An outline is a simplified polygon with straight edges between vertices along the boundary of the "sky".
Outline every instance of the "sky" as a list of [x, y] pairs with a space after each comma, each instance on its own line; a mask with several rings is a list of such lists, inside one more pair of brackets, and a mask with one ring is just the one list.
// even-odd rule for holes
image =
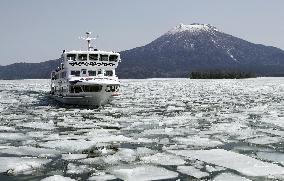
[[186, 24], [199, 23], [210, 24], [224, 32], [249, 41], [255, 43], [278, 47], [284, 50], [284, 13], [283, 9], [284, 5], [284, 0], [44, 0], [0, 0], [0, 65], [6, 65], [18, 62], [40, 62], [59, 58], [63, 49], [70, 50], [86, 50], [86, 42], [78, 38], [87, 31], [91, 31], [93, 36], [100, 36], [93, 44], [100, 50], [116, 51], [120, 51], [142, 46], [149, 43], [174, 27], [181, 23]]

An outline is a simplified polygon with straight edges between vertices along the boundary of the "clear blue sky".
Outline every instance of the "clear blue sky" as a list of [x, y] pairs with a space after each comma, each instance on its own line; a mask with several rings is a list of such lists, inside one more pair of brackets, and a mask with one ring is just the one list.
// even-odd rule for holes
[[96, 45], [99, 49], [112, 50], [118, 51], [129, 49], [147, 44], [173, 27], [180, 23], [186, 24], [199, 23], [211, 24], [225, 32], [252, 42], [275, 46], [284, 50], [284, 0], [138, 0], [44, 0], [0, 0], [0, 65], [5, 65], [17, 62], [39, 62], [57, 58], [59, 57], [63, 49], [86, 49], [84, 41], [77, 39], [87, 30], [99, 35]]

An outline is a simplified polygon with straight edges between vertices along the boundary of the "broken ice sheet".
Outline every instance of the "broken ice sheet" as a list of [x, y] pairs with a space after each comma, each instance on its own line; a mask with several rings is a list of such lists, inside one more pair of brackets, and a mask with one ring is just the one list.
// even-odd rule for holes
[[214, 149], [210, 150], [168, 150], [168, 152], [178, 155], [187, 157], [191, 159], [196, 159], [212, 164], [232, 169], [249, 176], [260, 176], [277, 175], [284, 174], [284, 167], [279, 166], [275, 164], [265, 162], [252, 158], [248, 156], [221, 149]]
[[49, 148], [53, 148], [64, 151], [69, 152], [79, 152], [90, 148], [95, 145], [95, 143], [90, 141], [82, 140], [57, 140], [53, 141], [50, 141], [38, 144], [42, 147]]
[[208, 138], [203, 138], [196, 136], [190, 136], [185, 138], [183, 137], [177, 137], [172, 140], [176, 141], [181, 144], [194, 146], [199, 147], [215, 147], [223, 144], [223, 143], [217, 140], [212, 140]]
[[136, 155], [140, 157], [154, 154], [158, 151], [154, 150], [153, 150], [146, 147], [137, 147], [136, 151]]
[[214, 177], [213, 181], [252, 181], [244, 177], [240, 176], [230, 173], [220, 173], [222, 174], [215, 176], [217, 177]]
[[201, 170], [194, 168], [196, 167], [190, 166], [179, 166], [177, 167], [177, 171], [178, 171], [184, 174], [192, 176], [196, 178], [200, 178], [204, 177], [209, 176], [209, 174], [205, 172], [199, 171]]
[[[27, 80], [8, 82], [7, 88], [3, 88], [3, 81], [0, 82], [0, 103], [4, 99], [4, 104], [0, 104], [0, 117], [1, 121], [0, 131], [10, 138], [3, 138], [0, 150], [4, 149], [8, 152], [17, 151], [21, 157], [22, 150], [12, 149], [11, 145], [18, 147], [22, 145], [33, 147], [44, 146], [45, 149], [66, 153], [70, 152], [75, 154], [64, 154], [60, 159], [60, 155], [54, 159], [63, 161], [67, 165], [71, 162], [77, 166], [86, 164], [90, 167], [110, 167], [114, 166], [105, 163], [107, 156], [113, 162], [118, 170], [123, 164], [130, 164], [140, 166], [136, 164], [146, 164], [139, 158], [146, 157], [153, 161], [153, 155], [157, 156], [157, 153], [168, 155], [167, 150], [181, 150], [191, 148], [198, 149], [198, 147], [209, 149], [213, 146], [189, 139], [194, 136], [207, 139], [207, 141], [221, 141], [220, 146], [237, 152], [250, 154], [265, 163], [277, 162], [276, 164], [281, 165], [281, 152], [283, 136], [283, 118], [284, 114], [283, 101], [284, 86], [283, 79], [223, 80], [198, 81], [187, 79], [177, 80], [122, 80], [122, 96], [111, 103], [100, 109], [88, 109], [75, 107], [50, 105], [38, 106], [38, 102], [43, 98], [43, 91], [49, 92], [48, 80]], [[238, 167], [234, 170], [219, 167], [214, 164], [174, 154], [187, 161], [186, 166], [191, 166], [200, 171], [210, 173], [210, 176], [202, 178], [212, 180], [218, 173], [230, 170], [238, 176]], [[273, 143], [273, 145], [247, 144], [247, 140], [261, 141], [254, 139], [265, 136], [272, 137], [281, 138], [279, 142]], [[49, 119], [54, 121], [53, 129], [41, 129], [48, 124], [37, 125], [34, 123], [49, 123]], [[194, 143], [189, 144], [178, 142], [175, 137], [187, 138]], [[116, 154], [123, 147], [133, 150], [128, 156], [127, 151]], [[186, 106], [186, 110], [175, 113], [174, 108]], [[48, 169], [57, 170], [57, 164], [48, 164]], [[177, 172], [176, 166], [164, 166], [169, 170]], [[83, 179], [94, 176], [90, 170]], [[89, 156], [84, 158], [86, 154], [81, 155], [83, 147]], [[32, 150], [29, 154], [35, 155], [42, 155], [38, 151], [34, 154]], [[173, 106], [173, 111], [167, 111], [168, 106]], [[159, 163], [153, 163], [149, 161], [148, 163], [160, 167]], [[102, 142], [110, 147], [101, 146]], [[265, 84], [273, 85], [273, 89]], [[49, 100], [42, 104], [50, 104]], [[36, 85], [33, 81], [40, 82]], [[107, 176], [109, 170], [105, 170]], [[264, 176], [260, 180], [268, 178]], [[172, 87], [177, 87], [173, 91]], [[251, 114], [253, 118], [249, 118]], [[31, 175], [31, 179], [35, 178]]]
[[147, 135], [165, 135], [176, 136], [180, 135], [180, 136], [184, 134], [180, 132], [174, 130], [174, 128], [165, 128], [163, 129], [151, 129], [145, 130], [140, 134]]
[[223, 170], [227, 170], [225, 168], [217, 166], [214, 167], [209, 165], [206, 165], [205, 167], [208, 172], [214, 172]]
[[283, 165], [284, 165], [284, 155], [283, 153], [271, 152], [257, 152], [257, 157], [262, 159], [275, 162], [280, 163]]
[[171, 171], [161, 167], [152, 166], [148, 165], [139, 165], [130, 167], [132, 166], [125, 167], [121, 166], [118, 167], [114, 167], [110, 169], [110, 173], [123, 180], [131, 181], [132, 180], [140, 181], [153, 180], [166, 179], [175, 178], [179, 175], [177, 174], [179, 173]]
[[89, 155], [85, 154], [74, 154], [68, 153], [70, 154], [62, 154], [62, 159], [65, 160], [75, 160], [88, 158], [86, 157]]
[[15, 141], [13, 140], [18, 141], [20, 141], [28, 139], [28, 136], [24, 135], [26, 134], [20, 133], [0, 133], [0, 140], [11, 141]]
[[186, 163], [187, 162], [183, 159], [181, 157], [170, 154], [162, 153], [158, 153], [150, 156], [145, 156], [140, 158], [143, 162], [148, 163], [156, 164], [161, 165], [182, 165]]
[[[273, 113], [276, 115], [272, 115], [266, 116], [259, 120], [259, 121], [264, 122], [268, 124], [273, 124], [282, 128], [284, 128], [284, 117], [280, 117], [276, 114], [278, 113]], [[271, 111], [270, 113], [272, 113]]]
[[69, 152], [80, 152], [84, 150], [90, 149], [100, 143], [110, 143], [115, 142], [113, 143], [122, 142], [130, 142], [134, 141], [130, 138], [126, 137], [122, 135], [110, 135], [112, 134], [95, 135], [91, 134], [93, 135], [82, 135], [84, 136], [78, 135], [69, 135], [65, 137], [61, 136], [59, 140], [53, 140], [45, 142], [38, 144], [42, 147], [49, 148], [53, 148], [64, 151]]
[[35, 170], [40, 168], [51, 161], [50, 159], [42, 159], [34, 158], [22, 157], [24, 158], [18, 157], [0, 157], [0, 172], [8, 172], [8, 173], [13, 175], [22, 174], [30, 174]]
[[255, 130], [253, 130], [249, 127], [243, 122], [239, 121], [234, 121], [236, 122], [224, 123], [213, 124], [211, 128], [210, 129], [211, 134], [217, 133], [222, 134], [227, 134], [233, 136], [237, 136], [237, 139], [240, 140], [251, 137], [255, 134]]
[[255, 144], [264, 145], [277, 143], [283, 141], [283, 138], [275, 136], [276, 137], [264, 136], [266, 135], [255, 138], [246, 140], [247, 142]]
[[131, 162], [135, 161], [136, 157], [136, 154], [134, 150], [130, 149], [122, 148], [124, 149], [120, 149], [119, 151], [112, 155], [109, 155], [105, 157], [103, 157], [104, 162], [108, 164], [118, 164], [120, 162]]
[[71, 163], [70, 162], [67, 166], [67, 170], [66, 173], [69, 174], [80, 174], [89, 172], [91, 169], [86, 165], [78, 165]]
[[[0, 126], [0, 131], [15, 131], [15, 128], [13, 127], [4, 126]], [[1, 110], [0, 109], [0, 111], [1, 111]]]
[[117, 178], [113, 175], [107, 174], [103, 174], [105, 175], [98, 175], [89, 177], [87, 180], [92, 181], [102, 181], [113, 180]]
[[50, 122], [28, 122], [16, 125], [18, 126], [16, 127], [20, 127], [31, 128], [45, 130], [51, 130], [55, 129], [55, 127], [53, 121], [48, 121]]
[[55, 157], [59, 155], [61, 153], [58, 151], [53, 149], [39, 148], [25, 146], [21, 146], [17, 147], [12, 146], [10, 147], [5, 148], [7, 149], [2, 149], [1, 148], [0, 153], [4, 154], [3, 153], [15, 155], [24, 155], [29, 156], [46, 157]]
[[77, 181], [74, 179], [69, 178], [71, 177], [66, 177], [59, 175], [53, 175], [55, 176], [50, 176], [43, 179], [40, 181]]

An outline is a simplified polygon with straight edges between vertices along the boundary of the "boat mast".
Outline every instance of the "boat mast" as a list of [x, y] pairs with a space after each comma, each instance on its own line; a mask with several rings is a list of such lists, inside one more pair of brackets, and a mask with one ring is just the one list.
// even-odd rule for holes
[[92, 47], [93, 48], [91, 45], [91, 40], [94, 40], [98, 38], [98, 35], [96, 38], [92, 38], [90, 37], [91, 33], [92, 32], [86, 32], [86, 37], [83, 37], [81, 38], [87, 41], [88, 51], [92, 51]]

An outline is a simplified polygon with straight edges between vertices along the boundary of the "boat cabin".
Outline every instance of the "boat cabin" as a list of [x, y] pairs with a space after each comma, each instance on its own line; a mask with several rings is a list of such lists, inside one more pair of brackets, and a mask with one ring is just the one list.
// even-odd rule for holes
[[95, 52], [95, 51], [91, 53], [89, 51], [86, 53], [74, 53], [76, 52], [66, 53], [64, 56], [64, 60], [69, 61], [92, 61], [109, 62], [115, 62], [119, 61], [119, 55], [114, 53], [115, 54], [107, 53], [102, 53], [104, 52], [99, 53]]
[[65, 95], [84, 94], [88, 94], [98, 92], [102, 92], [109, 93], [118, 91], [119, 86], [120, 84], [116, 75], [115, 70], [121, 60], [120, 58], [120, 54], [115, 52], [111, 52], [94, 49], [90, 46], [90, 40], [94, 38], [90, 38], [88, 32], [86, 39], [88, 43], [88, 51], [80, 51], [76, 50], [68, 51], [63, 51], [61, 58], [62, 61], [59, 67], [51, 73], [51, 94], [62, 95], [67, 96]]

